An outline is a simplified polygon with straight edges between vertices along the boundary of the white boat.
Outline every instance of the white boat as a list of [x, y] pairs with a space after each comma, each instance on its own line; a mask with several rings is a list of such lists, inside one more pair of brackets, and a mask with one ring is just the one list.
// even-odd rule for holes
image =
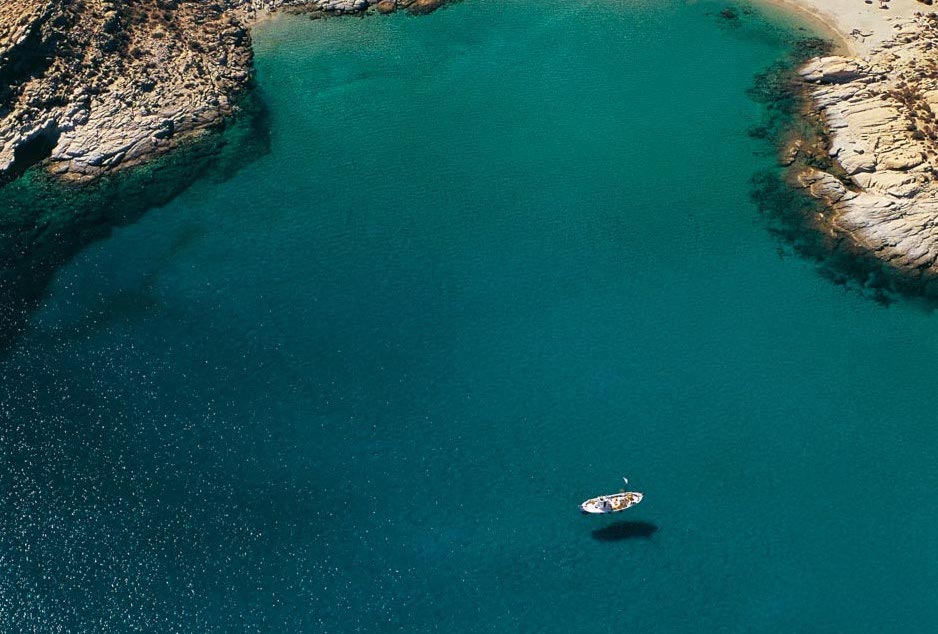
[[[585, 501], [579, 507], [582, 512], [588, 514], [603, 514], [619, 512], [627, 509], [641, 502], [644, 495], [640, 492], [623, 491], [616, 494], [598, 496]], [[628, 484], [628, 480], [624, 478], [625, 483]]]

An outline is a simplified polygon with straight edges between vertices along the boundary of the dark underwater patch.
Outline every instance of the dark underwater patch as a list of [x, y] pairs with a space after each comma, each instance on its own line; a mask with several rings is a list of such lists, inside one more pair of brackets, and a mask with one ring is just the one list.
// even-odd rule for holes
[[854, 247], [845, 239], [829, 235], [815, 223], [824, 209], [823, 203], [811, 197], [801, 189], [788, 183], [782, 170], [766, 170], [753, 175], [751, 196], [766, 224], [767, 230], [778, 239], [784, 253], [791, 253], [812, 261], [820, 275], [831, 282], [870, 299], [883, 306], [887, 306], [900, 299], [912, 302], [928, 310], [938, 308], [938, 277], [925, 273], [917, 274], [890, 266], [871, 254]]
[[166, 204], [198, 180], [207, 178], [219, 182], [229, 179], [243, 167], [269, 151], [269, 138], [266, 107], [255, 91], [250, 91], [241, 104], [241, 114], [217, 131], [213, 131], [150, 163], [105, 177], [89, 185], [71, 186], [54, 180], [39, 167], [29, 169], [19, 178], [0, 188], [0, 350], [7, 348], [25, 326], [31, 313], [38, 305], [56, 271], [89, 244], [108, 235], [113, 228], [135, 222], [149, 209]]

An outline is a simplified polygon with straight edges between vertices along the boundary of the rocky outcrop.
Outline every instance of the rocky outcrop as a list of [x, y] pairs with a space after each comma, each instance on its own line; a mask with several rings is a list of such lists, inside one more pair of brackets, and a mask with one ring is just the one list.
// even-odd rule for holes
[[799, 73], [808, 86], [811, 98], [829, 130], [830, 146], [823, 148], [836, 163], [837, 169], [824, 170], [804, 166], [798, 168], [797, 179], [812, 195], [826, 202], [828, 210], [818, 221], [822, 228], [847, 239], [851, 245], [913, 275], [938, 274], [938, 86], [938, 17], [921, 15], [910, 21], [896, 21], [894, 37], [878, 46], [862, 59], [833, 56], [812, 60]]
[[332, 14], [359, 13], [379, 4], [383, 13], [401, 8], [424, 14], [440, 6], [443, 0], [224, 0], [18, 0], [0, 3], [0, 183], [42, 161], [50, 172], [71, 181], [90, 181], [110, 171], [135, 164], [176, 147], [184, 139], [211, 129], [237, 110], [239, 94], [249, 85], [252, 66], [250, 26], [259, 15], [288, 5]]

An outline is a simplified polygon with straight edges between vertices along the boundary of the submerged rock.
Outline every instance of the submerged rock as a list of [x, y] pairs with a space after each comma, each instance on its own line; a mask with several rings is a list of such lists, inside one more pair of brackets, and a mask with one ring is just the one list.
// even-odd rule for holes
[[436, 10], [444, 4], [445, 0], [415, 0], [405, 5], [413, 14], [425, 14]]

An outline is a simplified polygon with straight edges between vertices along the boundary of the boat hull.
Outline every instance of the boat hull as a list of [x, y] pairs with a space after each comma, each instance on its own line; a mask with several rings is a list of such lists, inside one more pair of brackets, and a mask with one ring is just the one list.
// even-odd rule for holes
[[585, 501], [579, 507], [581, 511], [586, 514], [606, 514], [620, 512], [629, 508], [641, 502], [643, 498], [643, 494], [639, 492], [624, 492], [618, 494], [599, 496]]

